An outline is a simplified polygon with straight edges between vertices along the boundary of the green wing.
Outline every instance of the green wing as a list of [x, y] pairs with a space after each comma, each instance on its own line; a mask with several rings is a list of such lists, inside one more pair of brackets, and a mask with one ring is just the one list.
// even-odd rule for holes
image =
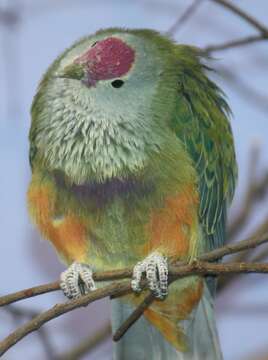
[[200, 219], [206, 237], [207, 245], [207, 250], [222, 246], [225, 240], [226, 216], [226, 209], [233, 196], [237, 174], [236, 164], [232, 133], [228, 119], [230, 111], [222, 93], [218, 87], [205, 76], [202, 65], [198, 63], [198, 66], [190, 70], [184, 68], [183, 74], [180, 75], [179, 90], [180, 95], [178, 100], [176, 117], [173, 122], [173, 127], [177, 135], [185, 145], [187, 151], [190, 155], [192, 159], [197, 172], [199, 181], [200, 207], [199, 209]]

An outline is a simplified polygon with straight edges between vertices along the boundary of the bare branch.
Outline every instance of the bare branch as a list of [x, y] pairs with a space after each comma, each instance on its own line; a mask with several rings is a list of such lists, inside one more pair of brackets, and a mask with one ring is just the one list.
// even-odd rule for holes
[[239, 233], [246, 223], [250, 216], [254, 207], [265, 195], [268, 190], [268, 170], [263, 173], [261, 179], [259, 180], [256, 179], [257, 169], [257, 165], [259, 160], [260, 154], [260, 148], [258, 142], [252, 145], [249, 156], [248, 173], [248, 183], [245, 196], [243, 202], [241, 206], [241, 211], [239, 211], [235, 218], [229, 226], [228, 231], [228, 239], [231, 240]]
[[[236, 274], [233, 274], [227, 277], [223, 277], [219, 279], [217, 290], [217, 294], [219, 294], [227, 288], [227, 286], [231, 286], [229, 285], [237, 279], [237, 278]], [[257, 238], [268, 232], [268, 218], [266, 218], [255, 230], [251, 236]], [[231, 261], [237, 262], [241, 262], [248, 261], [250, 253], [249, 253], [248, 249], [234, 255]], [[263, 259], [265, 258], [265, 253], [267, 252], [267, 248], [263, 250], [262, 251], [259, 258], [255, 257], [252, 261], [258, 262], [261, 258]], [[263, 258], [261, 256], [261, 254], [263, 254]]]
[[201, 255], [198, 259], [200, 261], [215, 261], [222, 258], [222, 257], [246, 250], [255, 248], [260, 245], [265, 243], [268, 242], [268, 234], [267, 232], [261, 236], [252, 236], [244, 240], [232, 244], [228, 244], [220, 248], [218, 248], [205, 254]]
[[[207, 253], [200, 256], [199, 260], [195, 261], [190, 264], [186, 264], [181, 262], [171, 266], [169, 274], [171, 278], [170, 282], [175, 281], [178, 277], [187, 276], [195, 274], [200, 275], [215, 275], [235, 273], [268, 273], [268, 264], [249, 263], [251, 264], [241, 263], [217, 264], [206, 263], [203, 261], [214, 261], [226, 255], [232, 254], [236, 252], [255, 247], [263, 243], [268, 242], [268, 233], [259, 238], [250, 238], [235, 244], [230, 244]], [[0, 344], [0, 356], [6, 352], [10, 347], [14, 345], [28, 334], [38, 329], [44, 324], [53, 319], [82, 306], [86, 306], [90, 303], [107, 296], [121, 296], [131, 291], [131, 286], [130, 281], [125, 281], [110, 284], [78, 299], [56, 305], [50, 309], [40, 314], [24, 325], [20, 327], [4, 339]], [[113, 272], [108, 272], [104, 277], [103, 273], [98, 275], [99, 279], [106, 280], [115, 272], [120, 279], [124, 275], [128, 278], [133, 269], [125, 269], [122, 271], [118, 270]], [[31, 290], [36, 296], [37, 292], [32, 289]], [[141, 286], [145, 287], [145, 281]], [[44, 293], [44, 285], [41, 292]], [[50, 286], [48, 291], [52, 291]], [[55, 290], [55, 282], [53, 285]], [[97, 278], [97, 273], [94, 277]]]
[[204, 53], [208, 54], [212, 52], [224, 50], [247, 45], [266, 40], [268, 40], [268, 36], [264, 35], [253, 35], [251, 36], [245, 37], [227, 42], [221, 43], [222, 44], [209, 45], [207, 46], [203, 49]]
[[[250, 237], [245, 240], [232, 244], [227, 245], [202, 255], [197, 260], [204, 261], [214, 261], [219, 259], [225, 256], [242, 251], [254, 248], [264, 243], [268, 242], [268, 232], [259, 237], [254, 235]], [[34, 287], [13, 293], [0, 297], [0, 307], [5, 306], [14, 302], [31, 297], [58, 290], [60, 290], [59, 281], [51, 283]], [[98, 273], [93, 274], [94, 279], [97, 281], [105, 281], [122, 279], [127, 278], [131, 278], [132, 274], [132, 269], [123, 269], [121, 270], [109, 271]], [[182, 262], [181, 262], [176, 264], [178, 265], [187, 264]]]
[[[255, 232], [256, 235], [259, 236], [262, 234], [267, 233], [268, 231], [268, 215], [267, 215], [264, 221], [260, 224]], [[256, 255], [252, 257], [252, 261], [260, 262], [261, 261], [265, 259], [268, 255], [268, 250], [267, 246], [265, 247]]]
[[[19, 320], [23, 318], [33, 318], [38, 315], [40, 311], [22, 307], [20, 306], [12, 305], [8, 305], [5, 309], [15, 320]], [[52, 360], [56, 360], [55, 351], [50, 340], [49, 334], [47, 332], [45, 328], [41, 327], [37, 332], [37, 334], [43, 347], [45, 353], [48, 359]]]
[[268, 97], [261, 93], [250, 84], [246, 83], [235, 71], [231, 71], [229, 67], [221, 66], [217, 68], [217, 72], [221, 74], [225, 81], [229, 82], [236, 90], [238, 94], [242, 96], [246, 101], [256, 107], [257, 110], [260, 110], [266, 114], [267, 114], [268, 110]]
[[141, 303], [132, 313], [123, 323], [117, 330], [113, 336], [113, 340], [117, 342], [118, 341], [119, 341], [131, 326], [141, 317], [144, 312], [150, 305], [154, 300], [155, 297], [154, 297], [153, 293], [150, 293], [150, 294], [146, 296], [144, 300]]
[[23, 308], [20, 306], [12, 305], [8, 305], [10, 306], [5, 307], [5, 311], [7, 311], [10, 315], [14, 317], [21, 318], [27, 317], [30, 318], [36, 316], [41, 311], [29, 309], [27, 308]]
[[13, 302], [32, 297], [60, 289], [58, 280], [55, 282], [27, 289], [13, 293], [9, 295], [3, 296], [0, 299], [0, 307], [6, 305], [13, 303]]
[[[248, 239], [235, 244], [231, 244], [202, 255], [199, 258], [199, 260], [206, 261], [215, 261], [227, 255], [247, 250], [250, 248], [254, 248], [250, 245], [254, 244], [255, 240], [260, 238], [261, 234], [258, 233], [257, 235], [255, 234]], [[131, 326], [141, 317], [146, 308], [148, 308], [154, 299], [153, 295], [151, 294], [147, 295], [143, 301], [124, 322], [119, 328], [116, 332], [114, 336], [114, 340], [117, 341], [124, 335], [129, 328]], [[172, 275], [172, 271], [173, 270], [169, 269], [169, 275]], [[266, 233], [268, 236], [268, 228]], [[264, 238], [266, 236], [264, 233]]]
[[243, 19], [258, 30], [260, 30], [258, 31], [266, 36], [268, 36], [268, 28], [267, 28], [250, 15], [235, 5], [225, 0], [210, 0], [226, 8], [237, 15], [241, 18]]
[[37, 334], [38, 335], [43, 347], [44, 351], [46, 355], [49, 360], [57, 360], [57, 359], [53, 345], [52, 346], [50, 335], [46, 328], [42, 327], [38, 329]]
[[11, 334], [4, 339], [0, 344], [0, 356], [2, 356], [8, 349], [14, 345], [28, 334], [40, 328], [44, 324], [53, 319], [58, 317], [63, 314], [71, 311], [80, 307], [85, 306], [97, 300], [108, 296], [115, 295], [122, 295], [130, 291], [131, 291], [131, 286], [129, 281], [123, 281], [120, 283], [113, 283], [102, 288], [94, 291], [87, 295], [75, 300], [69, 301], [63, 303], [57, 304], [48, 310], [40, 314], [34, 318], [24, 325], [18, 328]]
[[178, 17], [178, 18], [172, 26], [167, 30], [166, 34], [168, 35], [172, 35], [176, 33], [186, 21], [190, 19], [191, 15], [192, 17], [196, 11], [203, 1], [204, 0], [195, 0], [186, 8], [185, 12], [183, 12], [181, 16]]
[[[60, 316], [61, 315], [83, 306], [86, 306], [95, 301], [108, 296], [120, 296], [132, 291], [130, 280], [111, 284], [96, 290], [87, 295], [85, 295], [78, 299], [57, 304], [50, 309], [38, 315], [24, 325], [20, 327], [4, 339], [0, 344], [0, 356], [4, 354], [8, 349], [22, 339], [28, 334], [36, 330], [49, 321]], [[171, 280], [170, 283], [181, 277], [195, 275], [223, 275], [235, 273], [268, 273], [268, 264], [250, 263], [232, 263], [218, 264], [196, 261], [195, 261], [187, 265], [171, 266], [170, 271]], [[268, 241], [267, 236], [265, 241]]]
[[92, 336], [92, 335], [85, 339], [81, 341], [81, 343], [76, 346], [71, 350], [62, 354], [57, 356], [56, 359], [59, 360], [75, 360], [79, 359], [84, 355], [90, 353], [90, 351], [94, 349], [101, 343], [111, 336], [111, 327], [110, 323], [107, 323], [98, 331]]
[[0, 23], [4, 24], [4, 25], [13, 27], [19, 24], [21, 20], [20, 14], [17, 10], [16, 8], [12, 7], [13, 8], [1, 9], [0, 7]]

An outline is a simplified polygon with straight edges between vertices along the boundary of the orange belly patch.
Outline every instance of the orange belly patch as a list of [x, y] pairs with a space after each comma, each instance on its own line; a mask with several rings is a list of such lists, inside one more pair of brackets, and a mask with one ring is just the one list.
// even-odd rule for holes
[[153, 251], [157, 250], [169, 257], [183, 257], [188, 256], [191, 250], [191, 242], [195, 241], [197, 235], [198, 217], [197, 219], [198, 197], [192, 186], [175, 196], [166, 198], [164, 207], [152, 212], [151, 218], [146, 230], [149, 234], [150, 239], [146, 245], [144, 253], [148, 254]]
[[43, 236], [52, 242], [60, 256], [61, 256], [68, 262], [77, 261], [82, 262], [86, 255], [87, 250], [86, 233], [86, 227], [82, 220], [76, 215], [69, 213], [63, 215], [59, 217], [56, 210], [56, 193], [53, 184], [49, 182], [40, 182], [34, 176], [28, 191], [28, 204], [31, 217], [36, 225], [37, 225]]
[[180, 292], [171, 289], [170, 287], [168, 298], [164, 301], [156, 301], [151, 308], [145, 310], [144, 315], [148, 320], [151, 323], [160, 331], [167, 341], [173, 345], [178, 351], [187, 351], [187, 339], [182, 329], [179, 324], [179, 321], [186, 320], [197, 305], [203, 293], [203, 281], [199, 280]]
[[[198, 304], [203, 294], [203, 279], [197, 278], [192, 281], [183, 289], [176, 288], [176, 282], [170, 286], [168, 296], [164, 301], [155, 299], [151, 306], [144, 311], [144, 316], [152, 325], [156, 327], [167, 341], [179, 351], [187, 351], [188, 348], [187, 339], [179, 322], [188, 319], [191, 313]], [[131, 294], [122, 298], [122, 300], [130, 303], [136, 307], [141, 303], [148, 293], [147, 291], [138, 295], [136, 294]], [[177, 280], [179, 284], [181, 280]]]

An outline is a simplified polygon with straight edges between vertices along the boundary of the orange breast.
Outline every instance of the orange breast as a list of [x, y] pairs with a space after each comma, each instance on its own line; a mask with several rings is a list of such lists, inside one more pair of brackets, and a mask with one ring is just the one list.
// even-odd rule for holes
[[56, 207], [56, 190], [51, 182], [45, 182], [36, 176], [34, 175], [28, 191], [28, 201], [29, 211], [32, 218], [45, 238], [46, 238], [52, 242], [58, 252], [67, 262], [78, 261], [82, 262], [85, 258], [87, 249], [86, 234], [86, 227], [81, 218], [77, 215], [70, 213], [66, 208], [66, 214], [57, 214]]
[[184, 257], [188, 255], [192, 249], [191, 247], [192, 243], [196, 241], [198, 222], [197, 214], [198, 204], [198, 197], [193, 187], [188, 187], [175, 196], [166, 198], [163, 208], [153, 211], [146, 229], [149, 234], [150, 241], [144, 246], [144, 254], [148, 254], [154, 250], [158, 250], [162, 253], [170, 257]]

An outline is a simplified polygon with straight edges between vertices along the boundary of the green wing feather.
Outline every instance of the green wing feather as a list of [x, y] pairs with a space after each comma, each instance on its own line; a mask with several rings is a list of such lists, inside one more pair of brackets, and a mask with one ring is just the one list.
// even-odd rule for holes
[[182, 70], [179, 77], [179, 97], [177, 105], [177, 114], [172, 124], [177, 135], [185, 145], [186, 149], [190, 155], [192, 159], [198, 175], [199, 183], [200, 205], [199, 209], [200, 221], [203, 227], [207, 242], [206, 246], [207, 250], [222, 246], [225, 240], [226, 216], [226, 209], [233, 196], [237, 174], [235, 155], [232, 134], [228, 118], [230, 113], [230, 110], [220, 89], [210, 80], [206, 76], [204, 70], [209, 69], [200, 63], [196, 54], [197, 49], [189, 48], [186, 50], [193, 53], [186, 58], [196, 59], [196, 63], [189, 63], [181, 61]]

